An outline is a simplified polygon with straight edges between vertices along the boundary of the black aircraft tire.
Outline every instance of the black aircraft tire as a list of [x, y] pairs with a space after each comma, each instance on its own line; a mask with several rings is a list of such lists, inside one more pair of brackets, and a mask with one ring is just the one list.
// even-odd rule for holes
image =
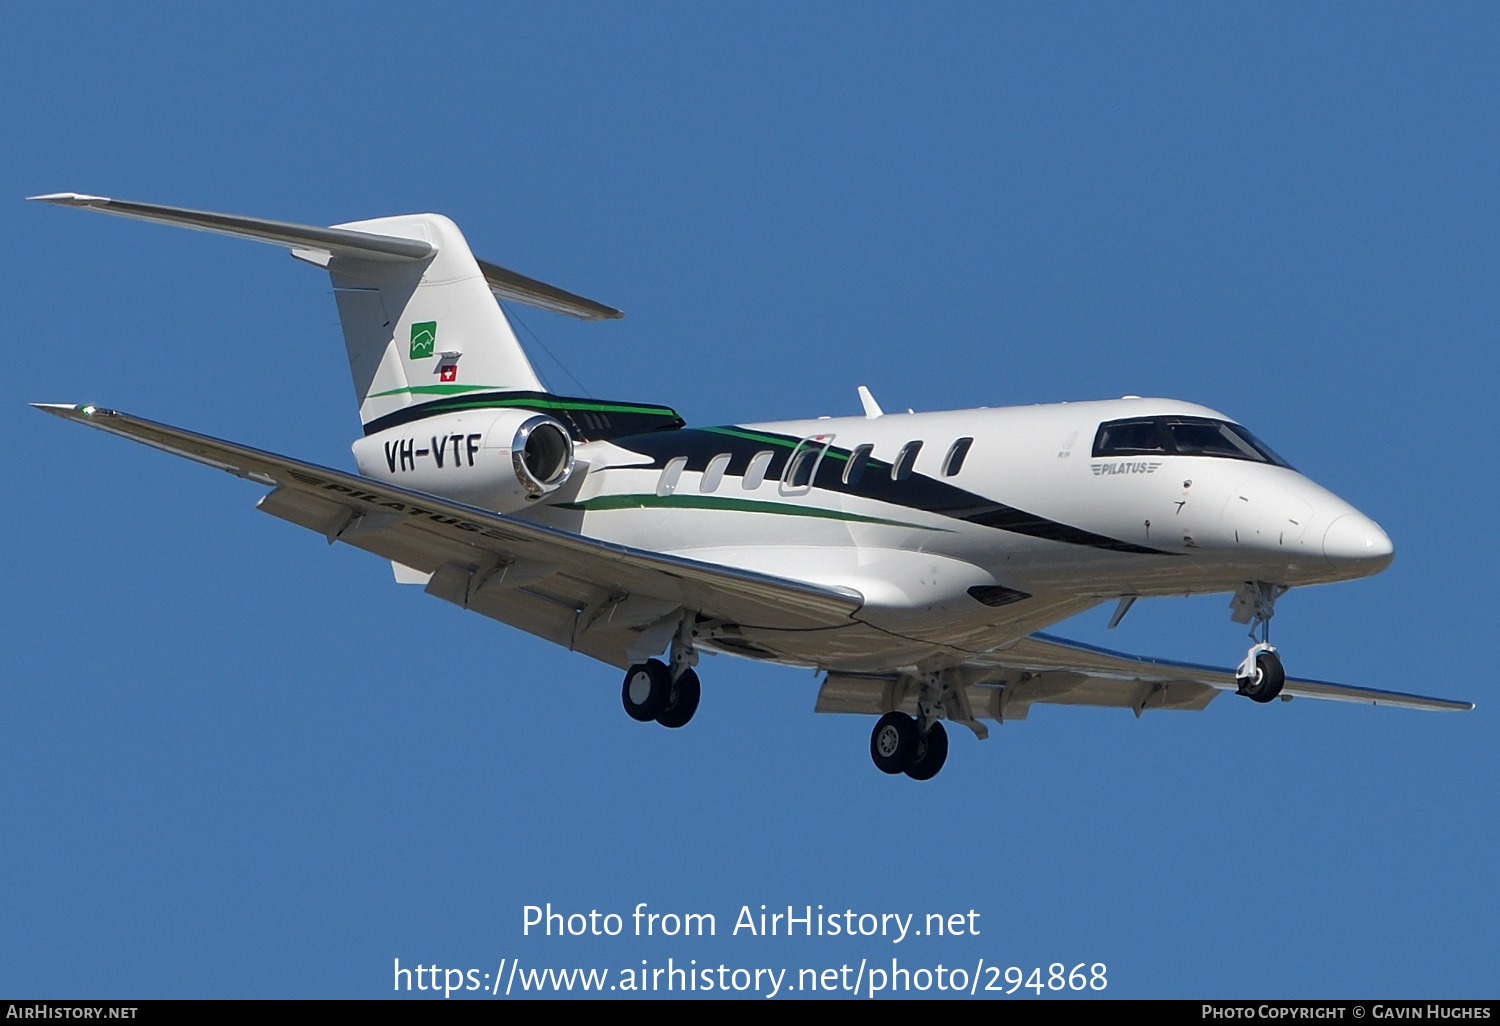
[[686, 725], [692, 718], [699, 704], [701, 693], [700, 681], [695, 671], [689, 667], [671, 687], [667, 703], [656, 718], [657, 722], [668, 728], [679, 728]]
[[914, 718], [898, 711], [886, 713], [878, 722], [872, 732], [870, 746], [872, 758], [877, 768], [888, 774], [899, 774], [904, 772], [917, 747], [917, 727]]
[[919, 736], [912, 760], [905, 770], [906, 775], [916, 780], [928, 780], [935, 776], [942, 768], [945, 763], [948, 750], [948, 740], [946, 731], [941, 722], [933, 724], [925, 739]]
[[626, 673], [622, 687], [622, 703], [628, 715], [637, 721], [646, 722], [656, 719], [670, 699], [671, 683], [669, 669], [657, 659], [651, 659], [644, 663], [632, 665]]
[[1257, 655], [1256, 661], [1257, 673], [1255, 680], [1241, 680], [1240, 692], [1258, 703], [1268, 703], [1276, 699], [1281, 693], [1285, 680], [1284, 668], [1277, 654], [1271, 651], [1264, 651]]

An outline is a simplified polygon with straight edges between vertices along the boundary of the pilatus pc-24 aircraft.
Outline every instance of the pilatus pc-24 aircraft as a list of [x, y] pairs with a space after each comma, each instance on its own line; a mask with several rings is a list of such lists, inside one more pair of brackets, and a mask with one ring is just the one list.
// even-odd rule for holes
[[[879, 769], [927, 780], [945, 764], [948, 720], [986, 737], [981, 720], [1023, 720], [1034, 702], [1198, 711], [1224, 690], [1264, 703], [1295, 696], [1434, 710], [1472, 709], [1471, 704], [1287, 677], [1267, 627], [1287, 588], [1367, 577], [1390, 565], [1393, 545], [1372, 519], [1298, 473], [1245, 428], [1201, 405], [1150, 398], [887, 416], [862, 386], [864, 416], [691, 428], [669, 407], [549, 394], [531, 367], [495, 296], [586, 319], [619, 318], [618, 311], [475, 258], [451, 220], [428, 213], [318, 227], [64, 193], [35, 199], [271, 243], [331, 274], [364, 432], [353, 444], [357, 476], [89, 405], [39, 405], [43, 411], [204, 463], [269, 488], [258, 509], [391, 561], [397, 581], [621, 668], [625, 712], [675, 729], [689, 723], [699, 702], [698, 656], [705, 650], [824, 670], [816, 711], [878, 716], [869, 747]], [[1235, 671], [1120, 655], [1036, 632], [1102, 602], [1117, 601], [1113, 628], [1138, 597], [1232, 592], [1232, 619], [1249, 626], [1253, 643]]]

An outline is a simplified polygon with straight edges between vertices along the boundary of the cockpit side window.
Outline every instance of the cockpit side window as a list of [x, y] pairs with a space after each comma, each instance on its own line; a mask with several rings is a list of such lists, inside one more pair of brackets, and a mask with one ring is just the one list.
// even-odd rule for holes
[[1243, 459], [1258, 460], [1264, 459], [1250, 443], [1238, 435], [1230, 425], [1212, 422], [1188, 420], [1181, 418], [1168, 418], [1166, 423], [1177, 452], [1186, 454], [1220, 456]]
[[1099, 426], [1093, 449], [1093, 457], [1149, 455], [1188, 455], [1227, 458], [1267, 463], [1290, 468], [1288, 463], [1244, 428], [1228, 422], [1205, 418], [1182, 416], [1168, 416], [1107, 422]]
[[1151, 454], [1159, 454], [1170, 451], [1159, 420], [1155, 418], [1108, 422], [1101, 425], [1096, 436], [1093, 455], [1097, 457], [1102, 456]]

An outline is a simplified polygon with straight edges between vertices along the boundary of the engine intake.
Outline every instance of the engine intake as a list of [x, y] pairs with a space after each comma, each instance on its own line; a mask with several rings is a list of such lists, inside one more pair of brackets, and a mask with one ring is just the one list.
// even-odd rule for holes
[[572, 439], [562, 424], [548, 416], [535, 414], [517, 427], [510, 445], [513, 466], [518, 480], [531, 496], [538, 498], [559, 488], [570, 478], [574, 465], [574, 453]]

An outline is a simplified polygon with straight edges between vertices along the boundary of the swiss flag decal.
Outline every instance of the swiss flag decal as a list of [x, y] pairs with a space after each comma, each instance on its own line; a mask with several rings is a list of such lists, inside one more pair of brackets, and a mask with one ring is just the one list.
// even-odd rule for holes
[[456, 364], [448, 364], [440, 367], [440, 381], [447, 383], [456, 381]]

